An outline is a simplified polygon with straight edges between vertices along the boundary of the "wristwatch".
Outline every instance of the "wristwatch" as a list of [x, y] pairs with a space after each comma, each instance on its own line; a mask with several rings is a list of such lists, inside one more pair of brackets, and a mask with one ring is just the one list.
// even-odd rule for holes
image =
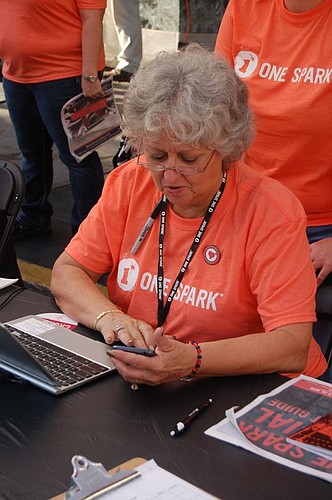
[[90, 82], [91, 83], [95, 83], [97, 81], [98, 77], [99, 76], [92, 75], [88, 75], [90, 76], [85, 76], [83, 77], [85, 80]]

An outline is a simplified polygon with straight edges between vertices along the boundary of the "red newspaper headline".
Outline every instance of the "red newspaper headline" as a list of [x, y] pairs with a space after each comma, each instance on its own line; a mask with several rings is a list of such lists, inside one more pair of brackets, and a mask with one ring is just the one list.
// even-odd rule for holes
[[86, 116], [91, 113], [104, 108], [107, 108], [107, 102], [105, 98], [102, 99], [96, 102], [94, 102], [82, 109], [78, 111], [73, 113], [69, 116], [71, 121], [75, 121], [81, 118]]

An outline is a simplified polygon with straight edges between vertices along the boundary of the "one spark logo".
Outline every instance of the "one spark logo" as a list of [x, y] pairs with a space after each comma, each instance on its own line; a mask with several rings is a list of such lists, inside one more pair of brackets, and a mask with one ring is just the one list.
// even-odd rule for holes
[[258, 58], [256, 54], [250, 51], [240, 51], [236, 57], [234, 63], [235, 71], [237, 75], [241, 78], [246, 78], [252, 75], [257, 67], [258, 63]]
[[135, 286], [138, 276], [139, 271], [139, 267], [136, 261], [131, 258], [121, 260], [118, 268], [117, 281], [119, 286], [122, 290], [127, 291], [133, 290]]

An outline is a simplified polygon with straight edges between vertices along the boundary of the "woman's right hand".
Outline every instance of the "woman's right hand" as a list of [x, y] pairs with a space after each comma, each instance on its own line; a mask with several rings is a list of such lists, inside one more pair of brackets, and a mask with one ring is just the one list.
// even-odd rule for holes
[[145, 322], [134, 318], [124, 313], [119, 310], [119, 312], [111, 312], [106, 314], [99, 320], [97, 325], [104, 338], [106, 343], [111, 344], [116, 341], [120, 341], [126, 345], [144, 348], [154, 348], [155, 344], [152, 326]]

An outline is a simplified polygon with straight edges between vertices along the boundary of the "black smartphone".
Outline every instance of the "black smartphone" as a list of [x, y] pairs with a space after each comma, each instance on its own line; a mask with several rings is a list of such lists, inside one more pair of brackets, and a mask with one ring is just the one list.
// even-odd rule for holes
[[151, 357], [156, 355], [155, 350], [146, 348], [140, 348], [132, 346], [128, 346], [124, 345], [115, 344], [111, 346], [110, 345], [110, 349], [118, 351], [124, 351], [146, 356]]

